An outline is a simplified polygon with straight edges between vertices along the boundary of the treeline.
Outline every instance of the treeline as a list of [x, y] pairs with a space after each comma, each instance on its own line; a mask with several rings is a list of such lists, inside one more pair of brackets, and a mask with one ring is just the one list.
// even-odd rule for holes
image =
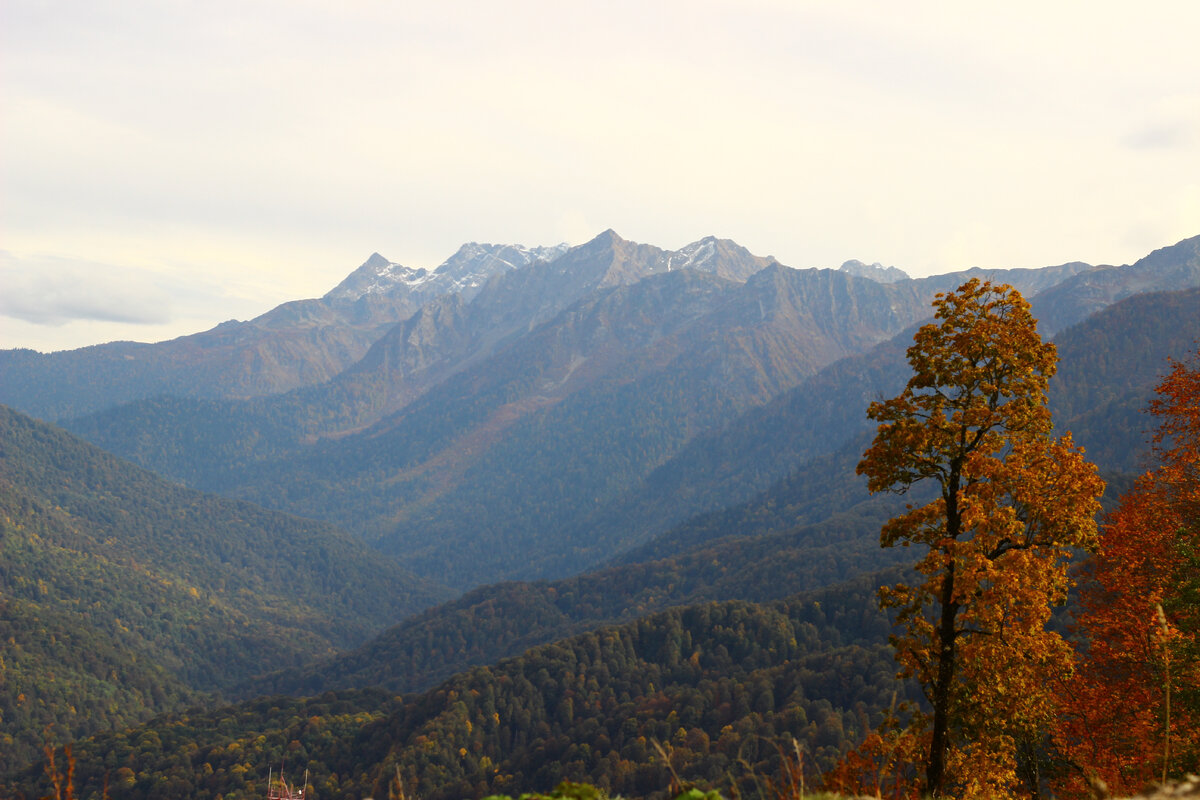
[[[111, 798], [252, 797], [265, 785], [268, 770], [286, 761], [289, 772], [310, 769], [310, 798], [387, 796], [387, 784], [399, 771], [408, 792], [424, 798], [455, 798], [550, 789], [563, 779], [588, 781], [616, 793], [639, 796], [665, 791], [669, 779], [653, 743], [661, 742], [681, 776], [718, 785], [776, 771], [780, 755], [776, 744], [797, 738], [812, 779], [875, 724], [897, 694], [903, 700], [910, 692], [894, 682], [895, 666], [884, 640], [890, 625], [873, 602], [877, 580], [862, 579], [842, 588], [763, 605], [729, 601], [675, 609], [530, 650], [522, 656], [460, 674], [427, 693], [399, 697], [376, 689], [326, 694], [306, 700], [263, 698], [233, 707], [168, 715], [125, 732], [103, 734], [75, 745], [77, 797], [98, 796], [107, 774]], [[44, 791], [44, 776], [36, 766], [10, 779], [7, 792], [35, 796]]]

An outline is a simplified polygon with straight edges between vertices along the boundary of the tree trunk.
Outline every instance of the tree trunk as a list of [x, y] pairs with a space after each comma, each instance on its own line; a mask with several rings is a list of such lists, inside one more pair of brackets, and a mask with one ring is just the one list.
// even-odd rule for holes
[[[950, 702], [955, 669], [956, 654], [955, 650], [956, 640], [955, 626], [959, 605], [954, 601], [955, 563], [952, 556], [947, 565], [939, 599], [941, 607], [940, 619], [936, 630], [937, 670], [932, 689], [933, 723], [930, 750], [926, 773], [926, 792], [934, 797], [942, 795], [945, 776], [945, 759], [949, 744]], [[946, 506], [946, 534], [951, 543], [956, 541], [961, 532], [961, 519], [958, 506], [961, 470], [961, 458], [952, 461], [947, 483], [942, 492]]]
[[951, 694], [955, 664], [955, 623], [959, 605], [952, 601], [954, 580], [953, 562], [944, 581], [941, 600], [942, 612], [937, 631], [937, 674], [932, 688], [933, 724], [930, 749], [926, 772], [926, 792], [933, 796], [942, 796], [945, 773], [945, 758], [949, 743], [949, 723]]

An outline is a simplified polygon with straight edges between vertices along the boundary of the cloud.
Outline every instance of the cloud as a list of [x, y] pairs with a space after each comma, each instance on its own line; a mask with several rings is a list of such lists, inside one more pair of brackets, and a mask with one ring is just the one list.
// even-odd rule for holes
[[1170, 119], [1146, 124], [1128, 134], [1123, 141], [1126, 146], [1136, 150], [1188, 150], [1200, 141], [1200, 110], [1190, 118], [1180, 115]]
[[95, 262], [48, 256], [22, 257], [0, 250], [0, 281], [6, 288], [0, 299], [0, 314], [38, 325], [58, 326], [77, 320], [102, 321], [141, 325], [162, 324], [172, 319], [171, 297], [144, 271]]

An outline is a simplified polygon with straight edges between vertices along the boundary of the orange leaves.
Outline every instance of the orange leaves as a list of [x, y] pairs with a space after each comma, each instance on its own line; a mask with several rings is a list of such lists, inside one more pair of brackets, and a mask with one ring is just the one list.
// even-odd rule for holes
[[1196, 556], [1200, 549], [1200, 472], [1200, 352], [1188, 363], [1175, 363], [1158, 388], [1150, 409], [1160, 420], [1155, 442], [1161, 465], [1143, 475], [1105, 522], [1099, 551], [1093, 559], [1080, 601], [1079, 628], [1084, 637], [1076, 677], [1060, 686], [1056, 744], [1074, 769], [1062, 777], [1056, 789], [1064, 796], [1087, 796], [1086, 775], [1103, 779], [1114, 793], [1131, 793], [1163, 775], [1196, 770], [1200, 764], [1200, 573]]
[[1158, 386], [1156, 398], [1152, 401], [1150, 410], [1159, 419], [1159, 428], [1154, 438], [1159, 454], [1165, 465], [1179, 468], [1200, 463], [1200, 363], [1200, 351], [1193, 356], [1192, 363], [1182, 362], [1171, 362], [1171, 370]]
[[859, 746], [849, 752], [825, 778], [824, 783], [827, 790], [848, 795], [864, 795], [889, 800], [917, 800], [920, 796], [920, 781], [915, 772], [915, 765], [920, 762], [927, 745], [920, 734], [910, 730], [886, 729], [869, 734]]
[[[933, 711], [914, 714], [907, 733], [922, 731], [923, 792], [964, 797], [1017, 793], [1022, 782], [1017, 750], [1040, 736], [1054, 711], [1048, 687], [1071, 670], [1070, 650], [1058, 635], [1044, 630], [1052, 605], [1064, 602], [1068, 586], [1065, 564], [1073, 549], [1096, 546], [1095, 514], [1104, 484], [1068, 436], [1054, 439], [1046, 398], [1047, 382], [1057, 366], [1054, 346], [1041, 341], [1027, 303], [1013, 288], [974, 279], [935, 301], [935, 321], [920, 328], [906, 354], [914, 374], [899, 397], [871, 404], [867, 414], [880, 423], [875, 439], [857, 467], [873, 491], [904, 492], [917, 482], [932, 481], [938, 488], [938, 499], [888, 521], [881, 532], [881, 546], [916, 544], [929, 548], [914, 566], [921, 583], [882, 590], [880, 605], [896, 610], [901, 633], [892, 638], [904, 674], [916, 677], [923, 685]], [[880, 762], [882, 737], [859, 756]], [[1029, 789], [1036, 790], [1036, 778], [1024, 778]]]
[[1088, 640], [1076, 677], [1062, 688], [1056, 738], [1060, 749], [1077, 770], [1065, 777], [1059, 789], [1063, 794], [1086, 796], [1085, 773], [1101, 777], [1115, 793], [1133, 793], [1152, 781], [1162, 764], [1164, 695], [1155, 609], [1167, 590], [1164, 579], [1170, 575], [1170, 537], [1177, 528], [1169, 521], [1170, 511], [1146, 475], [1106, 523], [1100, 553], [1093, 562], [1091, 580], [1082, 596], [1079, 623]]

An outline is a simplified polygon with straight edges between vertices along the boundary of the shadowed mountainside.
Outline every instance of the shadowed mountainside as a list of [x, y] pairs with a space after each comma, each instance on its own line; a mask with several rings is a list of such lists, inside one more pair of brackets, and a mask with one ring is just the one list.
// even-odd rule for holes
[[38, 753], [43, 736], [72, 739], [109, 726], [124, 725], [281, 665], [295, 665], [358, 643], [389, 624], [447, 597], [446, 590], [414, 577], [331, 526], [178, 487], [52, 427], [0, 406], [0, 627], [5, 641], [0, 711], [10, 738], [3, 749], [3, 765], [11, 768]]

